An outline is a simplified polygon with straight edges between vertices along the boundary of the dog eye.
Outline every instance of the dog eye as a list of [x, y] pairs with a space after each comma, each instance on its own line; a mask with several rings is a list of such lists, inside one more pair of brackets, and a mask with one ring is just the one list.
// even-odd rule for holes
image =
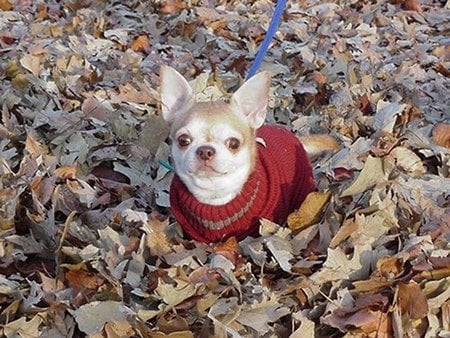
[[178, 140], [177, 140], [180, 147], [187, 147], [192, 141], [190, 137], [186, 134], [183, 134], [178, 137]]
[[227, 143], [227, 147], [231, 150], [236, 150], [238, 149], [240, 145], [240, 141], [236, 138], [232, 137], [233, 138], [228, 139]]

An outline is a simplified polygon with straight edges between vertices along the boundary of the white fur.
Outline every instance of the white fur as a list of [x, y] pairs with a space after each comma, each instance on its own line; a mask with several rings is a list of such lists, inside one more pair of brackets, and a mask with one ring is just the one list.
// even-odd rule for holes
[[[228, 149], [225, 143], [228, 138], [234, 137], [238, 139], [242, 142], [242, 135], [225, 122], [218, 124], [210, 125], [205, 121], [198, 118], [193, 118], [188, 124], [177, 131], [174, 138], [172, 146], [172, 155], [176, 171], [181, 180], [185, 183], [191, 193], [201, 202], [214, 205], [220, 205], [225, 204], [237, 196], [248, 178], [252, 165], [250, 151], [249, 147], [242, 147], [238, 152], [234, 153]], [[196, 152], [199, 146], [209, 145], [215, 148], [216, 154], [212, 160], [205, 163], [197, 158]], [[183, 134], [187, 134], [192, 137], [192, 143], [186, 148], [180, 148], [176, 141], [178, 137]], [[209, 140], [206, 138], [210, 136]]]

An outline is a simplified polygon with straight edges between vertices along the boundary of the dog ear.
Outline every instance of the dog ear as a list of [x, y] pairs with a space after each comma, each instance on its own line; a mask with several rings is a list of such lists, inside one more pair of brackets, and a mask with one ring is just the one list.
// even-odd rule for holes
[[186, 111], [192, 104], [194, 100], [193, 90], [183, 76], [174, 69], [168, 66], [163, 65], [160, 69], [160, 77], [161, 81], [160, 88], [160, 95], [163, 118], [170, 124], [182, 113]]
[[231, 103], [237, 107], [237, 110], [241, 112], [247, 119], [251, 127], [255, 129], [259, 128], [265, 122], [266, 111], [268, 103], [271, 80], [271, 76], [269, 72], [265, 71], [257, 74], [245, 82], [232, 96]]

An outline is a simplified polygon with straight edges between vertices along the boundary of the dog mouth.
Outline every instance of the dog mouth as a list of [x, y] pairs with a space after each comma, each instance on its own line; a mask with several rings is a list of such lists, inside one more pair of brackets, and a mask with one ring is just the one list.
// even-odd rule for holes
[[192, 175], [200, 177], [201, 177], [222, 176], [227, 175], [229, 171], [223, 171], [219, 170], [213, 166], [211, 165], [206, 164], [202, 164], [199, 166], [194, 170], [188, 172]]

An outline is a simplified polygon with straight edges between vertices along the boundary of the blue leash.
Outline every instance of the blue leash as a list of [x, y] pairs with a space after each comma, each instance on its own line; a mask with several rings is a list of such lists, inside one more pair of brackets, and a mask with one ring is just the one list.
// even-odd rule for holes
[[270, 44], [270, 43], [278, 28], [287, 0], [278, 0], [271, 20], [265, 37], [258, 51], [252, 66], [249, 71], [246, 80], [247, 80], [254, 76], [257, 70], [260, 66]]
[[[263, 60], [271, 41], [277, 30], [279, 26], [280, 22], [287, 0], [278, 0], [272, 17], [265, 37], [258, 51], [254, 61], [247, 75], [246, 80], [247, 80], [254, 76], [259, 68]], [[169, 163], [160, 159], [158, 163], [167, 169], [172, 171], [174, 170], [173, 166]]]

